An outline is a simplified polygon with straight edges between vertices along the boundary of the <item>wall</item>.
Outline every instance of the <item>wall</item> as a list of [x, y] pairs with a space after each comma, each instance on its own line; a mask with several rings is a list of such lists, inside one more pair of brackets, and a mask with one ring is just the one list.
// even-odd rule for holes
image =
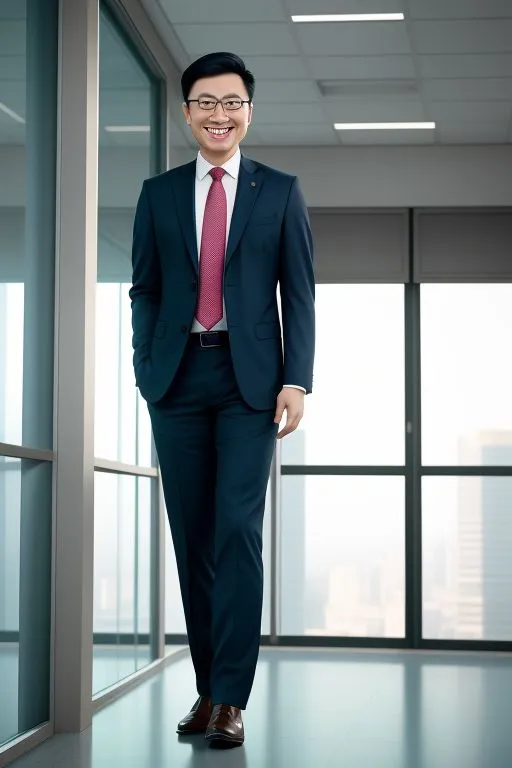
[[[512, 144], [511, 146], [326, 148], [265, 148], [248, 147], [245, 152], [254, 159], [299, 176], [309, 207], [324, 207], [508, 206], [512, 205]], [[147, 156], [145, 150], [136, 149], [110, 148], [102, 150], [100, 168], [100, 202], [101, 206], [130, 207], [135, 205], [141, 178], [146, 175]], [[0, 188], [0, 206], [24, 205], [24, 148], [1, 146], [0, 151], [0, 167], [11, 183]], [[196, 155], [193, 150], [170, 149], [171, 164], [176, 165], [190, 160]]]
[[422, 147], [321, 148], [315, 149], [253, 149], [250, 153], [253, 158], [299, 176], [308, 205], [312, 207], [354, 207], [489, 206], [512, 205], [512, 145], [508, 146]]

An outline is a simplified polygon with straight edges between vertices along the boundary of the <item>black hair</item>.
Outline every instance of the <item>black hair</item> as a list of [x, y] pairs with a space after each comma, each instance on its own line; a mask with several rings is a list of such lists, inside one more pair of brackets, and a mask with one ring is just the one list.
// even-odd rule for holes
[[181, 85], [184, 102], [187, 102], [191, 91], [195, 82], [200, 79], [222, 74], [231, 73], [239, 75], [243, 81], [247, 90], [250, 102], [253, 100], [255, 88], [255, 79], [252, 73], [247, 69], [243, 60], [235, 54], [226, 52], [217, 52], [204, 55], [192, 63], [183, 73], [181, 79]]

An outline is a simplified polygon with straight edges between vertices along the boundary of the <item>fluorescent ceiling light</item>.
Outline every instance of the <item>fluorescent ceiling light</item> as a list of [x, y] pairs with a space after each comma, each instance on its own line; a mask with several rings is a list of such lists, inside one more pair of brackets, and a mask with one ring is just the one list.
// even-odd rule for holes
[[7, 107], [6, 105], [0, 102], [0, 110], [2, 111], [9, 116], [14, 120], [22, 124], [25, 124], [25, 119], [15, 112]]
[[436, 126], [435, 122], [393, 122], [391, 123], [338, 123], [334, 124], [335, 129], [349, 131], [360, 130], [433, 130]]
[[291, 17], [293, 22], [297, 23], [332, 22], [347, 22], [370, 21], [403, 21], [405, 17], [403, 13], [368, 13], [366, 14], [335, 14], [313, 15], [296, 15]]
[[146, 125], [112, 125], [110, 126], [105, 126], [105, 130], [108, 132], [119, 133], [146, 133], [150, 132], [150, 126]]

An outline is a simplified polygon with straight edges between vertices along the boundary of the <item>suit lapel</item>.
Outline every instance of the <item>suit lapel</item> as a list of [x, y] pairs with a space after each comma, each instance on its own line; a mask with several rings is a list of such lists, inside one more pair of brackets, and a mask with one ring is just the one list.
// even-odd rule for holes
[[226, 252], [226, 265], [228, 264], [239, 242], [252, 211], [262, 185], [264, 177], [257, 165], [254, 162], [242, 155], [238, 183]]
[[196, 160], [186, 165], [182, 166], [177, 182], [173, 186], [173, 191], [176, 208], [186, 246], [195, 269], [198, 273], [198, 260], [197, 241], [195, 217], [195, 190]]

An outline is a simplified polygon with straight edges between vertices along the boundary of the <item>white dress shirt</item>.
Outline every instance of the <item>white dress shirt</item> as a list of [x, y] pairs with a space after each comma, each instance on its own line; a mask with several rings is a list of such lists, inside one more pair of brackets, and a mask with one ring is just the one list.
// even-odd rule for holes
[[[205, 159], [199, 151], [197, 158], [195, 186], [195, 218], [198, 259], [200, 259], [202, 230], [206, 203], [209, 190], [213, 179], [210, 174], [210, 170], [215, 166]], [[237, 188], [241, 157], [240, 148], [226, 163], [221, 166], [226, 172], [221, 181], [226, 194], [227, 210], [226, 245], [228, 241], [230, 228], [234, 207]], [[213, 331], [227, 331], [227, 324], [225, 303], [223, 299], [223, 318], [209, 330]], [[207, 330], [195, 317], [190, 332], [195, 333], [203, 332]], [[305, 393], [305, 388], [296, 385], [283, 385], [287, 387], [297, 388]]]

